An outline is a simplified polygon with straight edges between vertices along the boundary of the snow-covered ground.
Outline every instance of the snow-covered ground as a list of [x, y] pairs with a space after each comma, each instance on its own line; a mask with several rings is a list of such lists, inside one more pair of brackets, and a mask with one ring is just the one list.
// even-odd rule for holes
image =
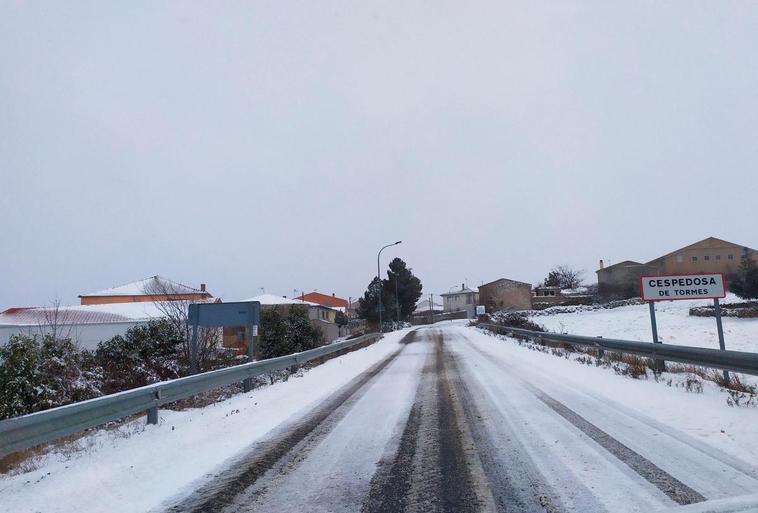
[[144, 426], [144, 418], [125, 425], [117, 432], [101, 431], [80, 440], [78, 444], [83, 450], [50, 453], [38, 462], [38, 469], [23, 474], [0, 476], [0, 513], [57, 512], [99, 513], [107, 509], [110, 513], [147, 511], [186, 488], [287, 419], [319, 402], [381, 359], [399, 348], [398, 342], [407, 329], [386, 335], [380, 342], [331, 360], [285, 382], [262, 388], [204, 408], [178, 412], [161, 409], [159, 426]]
[[[689, 376], [665, 373], [659, 382], [616, 375], [612, 369], [581, 364], [469, 326], [460, 321], [419, 328], [407, 345], [397, 343], [408, 331], [395, 332], [376, 344], [328, 362], [296, 378], [201, 409], [183, 412], [162, 411], [160, 425], [147, 427], [133, 422], [134, 433], [127, 438], [104, 432], [85, 438], [87, 449], [69, 456], [48, 455], [38, 470], [0, 478], [1, 512], [135, 512], [160, 510], [170, 504], [203, 504], [218, 492], [232, 501], [206, 509], [228, 513], [239, 511], [351, 513], [362, 509], [371, 493], [382, 507], [371, 511], [396, 511], [390, 505], [407, 502], [426, 512], [444, 496], [454, 501], [473, 496], [499, 504], [539, 505], [546, 499], [556, 510], [578, 512], [680, 510], [678, 504], [699, 503], [680, 511], [731, 511], [739, 502], [754, 512], [758, 499], [758, 408], [727, 407], [726, 393], [709, 381], [695, 392], [679, 385]], [[402, 351], [376, 373], [364, 374], [347, 400], [333, 392], [402, 347]], [[276, 454], [269, 471], [248, 481], [236, 478], [265, 460], [265, 454]], [[320, 418], [310, 410], [316, 405], [330, 413]], [[271, 446], [267, 444], [280, 430], [286, 434]], [[672, 491], [679, 490], [687, 501], [681, 502]], [[459, 511], [472, 511], [475, 500]], [[441, 429], [452, 424], [461, 429]]]
[[[533, 316], [532, 320], [545, 327], [548, 331], [640, 341], [651, 341], [652, 337], [648, 304], [625, 306], [613, 309], [587, 310], [578, 307], [576, 312]], [[665, 343], [718, 349], [719, 345], [715, 318], [689, 316], [689, 309], [695, 306], [703, 306], [712, 305], [712, 301], [663, 301], [656, 303], [656, 315], [659, 339]], [[732, 317], [723, 317], [726, 349], [758, 352], [758, 319], [744, 319]], [[739, 298], [730, 294], [721, 303], [740, 302]]]
[[[638, 380], [616, 375], [612, 370], [579, 364], [550, 354], [532, 350], [510, 338], [496, 336], [475, 328], [451, 327], [446, 331], [452, 335], [456, 332], [484, 351], [486, 358], [480, 358], [472, 372], [485, 384], [499, 382], [501, 389], [495, 392], [495, 397], [508, 397], [513, 403], [507, 412], [517, 424], [533, 410], [534, 397], [514, 391], [520, 379], [536, 386], [627, 446], [702, 493], [709, 499], [724, 499], [758, 491], [750, 488], [758, 477], [758, 408], [731, 408], [726, 405], [724, 392], [713, 383], [705, 382], [701, 393], [688, 392], [684, 387], [671, 386], [652, 380]], [[557, 447], [570, 443], [573, 451], [565, 455], [551, 443], [546, 445], [547, 453], [538, 452], [533, 456], [549, 470], [562, 463], [589, 486], [607, 487], [608, 483], [589, 471], [593, 465], [574, 440], [565, 439]], [[654, 510], [638, 503], [616, 503], [607, 511]], [[524, 432], [543, 430], [552, 420], [546, 416], [541, 423], [536, 416], [528, 420], [530, 428]], [[616, 483], [619, 499], [627, 492], [620, 481]], [[682, 380], [684, 376], [664, 375], [664, 379]], [[531, 436], [546, 439], [545, 432]], [[752, 476], [752, 484], [745, 480], [745, 475]], [[754, 508], [758, 496], [751, 499]], [[727, 476], [738, 469], [733, 478]]]
[[[736, 457], [755, 464], [758, 460], [758, 407], [729, 407], [726, 401], [727, 393], [713, 382], [703, 381], [702, 392], [687, 391], [681, 384], [688, 378], [688, 374], [664, 373], [657, 383], [654, 379], [635, 379], [618, 375], [612, 369], [585, 365], [547, 353], [528, 349], [527, 344], [521, 345], [511, 338], [493, 335], [482, 329], [457, 327], [451, 329], [464, 330], [462, 334], [475, 342], [484, 344], [488, 351], [505, 360], [522, 372], [528, 372], [530, 381], [558, 396], [571, 396], [580, 391], [608, 404], [631, 410], [714, 446]], [[592, 413], [592, 407], [586, 406], [580, 413], [594, 416], [600, 412]], [[671, 378], [672, 386], [666, 385]], [[577, 406], [570, 400], [572, 407]]]

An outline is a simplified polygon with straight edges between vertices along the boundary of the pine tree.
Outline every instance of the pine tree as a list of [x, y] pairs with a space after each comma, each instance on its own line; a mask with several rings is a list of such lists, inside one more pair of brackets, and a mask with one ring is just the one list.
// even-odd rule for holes
[[[414, 311], [415, 306], [422, 294], [422, 285], [419, 279], [413, 275], [412, 271], [402, 259], [396, 257], [390, 262], [387, 277], [384, 281], [384, 302], [386, 309], [386, 318], [398, 321], [407, 320]], [[400, 314], [398, 319], [396, 304], [396, 282], [397, 284], [397, 302], [399, 305]]]
[[749, 251], [746, 247], [743, 252], [738, 272], [731, 276], [730, 291], [742, 298], [747, 300], [754, 299], [758, 299], [758, 264], [751, 256]]

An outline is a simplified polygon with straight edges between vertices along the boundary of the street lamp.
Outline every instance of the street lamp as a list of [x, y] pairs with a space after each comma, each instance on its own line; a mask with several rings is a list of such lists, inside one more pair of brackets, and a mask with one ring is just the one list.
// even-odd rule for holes
[[380, 256], [382, 251], [387, 248], [393, 246], [398, 245], [402, 243], [402, 241], [398, 241], [384, 246], [379, 250], [377, 257], [377, 278], [379, 281], [379, 291], [378, 305], [379, 317], [379, 329], [380, 333], [383, 331], [382, 326], [382, 313], [383, 309], [382, 298], [383, 287], [380, 275]]

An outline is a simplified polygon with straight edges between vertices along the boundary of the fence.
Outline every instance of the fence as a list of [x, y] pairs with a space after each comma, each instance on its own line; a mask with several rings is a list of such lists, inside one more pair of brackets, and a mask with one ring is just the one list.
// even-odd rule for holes
[[540, 332], [491, 324], [480, 324], [478, 325], [500, 334], [508, 334], [541, 341], [546, 340], [565, 343], [574, 346], [592, 347], [600, 351], [601, 356], [603, 351], [631, 354], [639, 356], [649, 357], [658, 360], [665, 360], [754, 375], [758, 375], [758, 353], [712, 349], [647, 342], [641, 342], [563, 334]]
[[192, 396], [220, 386], [238, 382], [273, 371], [287, 368], [342, 351], [352, 347], [376, 341], [382, 335], [374, 333], [352, 339], [338, 342], [300, 353], [254, 362], [171, 380], [31, 414], [0, 421], [0, 457], [119, 419], [143, 411], [147, 412], [147, 423], [157, 424], [159, 406]]

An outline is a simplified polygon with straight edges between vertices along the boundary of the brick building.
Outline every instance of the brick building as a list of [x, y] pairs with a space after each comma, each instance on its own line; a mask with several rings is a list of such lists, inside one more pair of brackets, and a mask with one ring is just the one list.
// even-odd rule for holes
[[528, 283], [502, 278], [492, 282], [479, 286], [479, 304], [484, 305], [488, 313], [496, 311], [507, 310], [527, 310], [532, 308], [532, 286]]
[[639, 277], [645, 275], [693, 274], [706, 273], [724, 273], [727, 277], [739, 268], [741, 257], [745, 254], [758, 261], [758, 251], [749, 247], [713, 237], [709, 237], [700, 241], [673, 251], [644, 263], [629, 260], [605, 267], [601, 259], [598, 271], [598, 294], [604, 299], [635, 297], [639, 295]]

